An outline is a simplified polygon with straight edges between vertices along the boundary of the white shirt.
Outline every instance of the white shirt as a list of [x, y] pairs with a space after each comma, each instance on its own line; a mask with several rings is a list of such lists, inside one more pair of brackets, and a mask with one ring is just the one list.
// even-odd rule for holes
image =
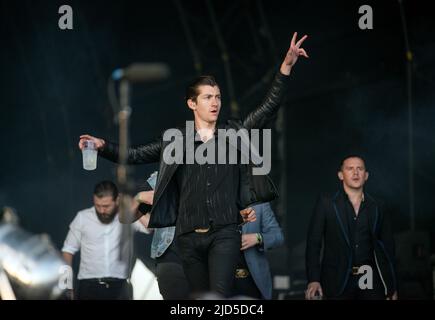
[[[63, 251], [74, 255], [77, 251], [81, 250], [81, 256], [78, 277], [79, 280], [84, 279], [110, 277], [124, 279], [128, 277], [130, 259], [126, 258], [120, 261], [120, 244], [123, 224], [119, 222], [118, 213], [110, 224], [103, 224], [98, 218], [94, 207], [92, 207], [78, 212], [76, 216], [70, 225], [68, 234], [65, 240], [62, 250]], [[147, 229], [138, 221], [130, 225], [133, 230], [148, 233]], [[127, 245], [131, 247], [132, 243], [130, 239]]]

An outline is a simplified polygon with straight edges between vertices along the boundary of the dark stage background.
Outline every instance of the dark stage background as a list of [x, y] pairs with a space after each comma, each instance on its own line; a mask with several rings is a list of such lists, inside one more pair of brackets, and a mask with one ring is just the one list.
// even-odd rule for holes
[[[61, 248], [69, 224], [78, 210], [91, 206], [93, 185], [103, 179], [115, 179], [115, 165], [99, 158], [97, 170], [89, 172], [82, 170], [82, 157], [77, 145], [80, 134], [87, 133], [117, 142], [118, 128], [113, 119], [115, 114], [107, 96], [107, 83], [112, 70], [137, 62], [163, 62], [171, 68], [171, 77], [159, 83], [133, 85], [130, 136], [133, 144], [149, 142], [167, 128], [193, 118], [183, 100], [185, 84], [199, 73], [214, 74], [221, 85], [223, 104], [221, 119], [232, 116], [230, 108], [232, 94], [242, 116], [259, 103], [288, 47], [294, 30], [310, 36], [303, 45], [311, 58], [300, 58], [291, 74], [292, 78], [282, 116], [269, 126], [274, 128], [273, 164], [272, 175], [281, 190], [281, 197], [273, 204], [286, 236], [286, 247], [272, 251], [270, 257], [274, 275], [290, 276], [290, 288], [275, 291], [275, 298], [299, 298], [304, 282], [304, 243], [310, 215], [319, 192], [337, 189], [336, 169], [343, 154], [357, 152], [365, 154], [370, 175], [367, 190], [383, 199], [391, 210], [398, 244], [399, 272], [402, 284], [402, 298], [432, 298], [432, 271], [429, 259], [435, 245], [435, 204], [433, 198], [435, 187], [435, 138], [433, 128], [435, 117], [435, 15], [429, 7], [429, 1], [403, 1], [410, 48], [413, 54], [410, 77], [408, 77], [404, 34], [398, 1], [157, 1], [1, 1], [0, 10], [0, 82], [0, 139], [2, 150], [0, 161], [0, 204], [14, 207], [19, 212], [23, 227], [32, 232], [49, 234], [56, 246]], [[409, 112], [407, 78], [412, 80], [413, 161], [415, 228], [411, 230], [409, 167]], [[358, 8], [365, 3], [373, 7], [374, 30], [360, 30]], [[73, 8], [73, 30], [60, 30], [58, 8], [65, 3]], [[129, 175], [137, 181], [143, 181], [157, 165], [135, 166]], [[142, 237], [137, 248], [145, 260], [149, 252], [149, 237]], [[226, 70], [213, 19], [213, 15], [229, 61]]]

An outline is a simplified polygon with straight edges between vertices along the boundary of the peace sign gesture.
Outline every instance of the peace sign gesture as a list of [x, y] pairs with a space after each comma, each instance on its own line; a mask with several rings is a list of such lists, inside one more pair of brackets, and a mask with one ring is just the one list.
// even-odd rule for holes
[[280, 70], [282, 74], [289, 75], [292, 67], [297, 61], [299, 56], [301, 55], [307, 58], [308, 58], [308, 56], [306, 52], [301, 46], [302, 44], [308, 36], [304, 35], [301, 39], [296, 42], [297, 37], [297, 33], [296, 31], [293, 35], [291, 42], [290, 47], [282, 63]]

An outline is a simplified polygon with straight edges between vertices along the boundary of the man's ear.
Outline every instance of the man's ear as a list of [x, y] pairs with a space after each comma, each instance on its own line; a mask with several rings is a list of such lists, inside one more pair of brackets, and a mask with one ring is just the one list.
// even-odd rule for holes
[[342, 182], [344, 178], [343, 175], [343, 174], [340, 170], [338, 173], [338, 177]]
[[188, 99], [187, 102], [188, 107], [192, 110], [196, 110], [196, 104], [192, 99]]
[[365, 172], [365, 181], [367, 181], [369, 176], [369, 172]]

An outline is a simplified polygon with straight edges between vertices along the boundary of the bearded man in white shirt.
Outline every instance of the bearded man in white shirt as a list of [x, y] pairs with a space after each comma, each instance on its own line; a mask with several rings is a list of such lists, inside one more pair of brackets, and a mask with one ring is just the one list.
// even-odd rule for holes
[[[130, 274], [132, 237], [123, 237], [123, 225], [119, 222], [118, 215], [119, 204], [118, 189], [112, 181], [102, 181], [95, 186], [93, 197], [94, 206], [78, 212], [71, 224], [62, 249], [63, 257], [71, 267], [74, 254], [80, 250], [81, 254], [78, 276], [78, 284], [75, 296], [78, 300], [116, 299], [127, 300], [132, 299], [132, 287], [128, 280]], [[139, 220], [131, 225], [134, 231], [148, 232]], [[121, 244], [122, 239], [127, 241]]]

